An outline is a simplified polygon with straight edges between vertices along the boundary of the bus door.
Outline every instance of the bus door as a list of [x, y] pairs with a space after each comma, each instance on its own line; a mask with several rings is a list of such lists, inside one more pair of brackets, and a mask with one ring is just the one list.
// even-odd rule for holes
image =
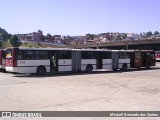
[[139, 68], [142, 67], [142, 61], [141, 52], [139, 51], [135, 51], [135, 53], [134, 66], [135, 68]]
[[75, 72], [73, 71], [77, 72], [75, 71], [81, 71], [81, 52], [78, 50], [73, 50], [72, 53], [72, 71]]
[[141, 54], [142, 62], [142, 66], [144, 67], [148, 64], [148, 60], [147, 62], [149, 56], [151, 55], [148, 56], [147, 54], [149, 53], [145, 52], [142, 52]]
[[5, 50], [3, 50], [2, 54], [3, 52], [2, 57], [2, 68], [6, 68], [5, 67], [6, 62], [5, 64], [6, 57]]
[[134, 52], [130, 52], [129, 54], [130, 62], [130, 67], [133, 68], [134, 68], [134, 64], [135, 56]]
[[119, 67], [119, 60], [118, 51], [114, 51], [113, 53], [112, 51], [112, 69], [115, 70], [119, 69], [118, 65]]
[[58, 64], [57, 56], [57, 52], [55, 51], [51, 51], [50, 54], [50, 70], [51, 72], [58, 71], [58, 67], [57, 62]]
[[102, 69], [102, 54], [105, 54], [102, 52], [98, 51], [96, 57], [97, 65], [97, 69]]
[[150, 64], [151, 66], [155, 66], [156, 64], [155, 52], [153, 51], [154, 52], [150, 52]]

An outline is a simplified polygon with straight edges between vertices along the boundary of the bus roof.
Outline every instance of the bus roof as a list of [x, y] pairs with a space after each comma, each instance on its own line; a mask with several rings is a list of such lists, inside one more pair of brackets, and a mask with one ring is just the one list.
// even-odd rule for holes
[[18, 48], [20, 50], [73, 50], [70, 48], [34, 48], [20, 47], [10, 47], [12, 48], [7, 48], [9, 49]]
[[117, 50], [103, 49], [86, 49], [88, 48], [79, 49], [65, 48], [34, 48], [20, 47], [11, 47], [6, 49], [2, 49], [0, 50], [5, 50], [15, 48], [19, 48], [21, 50], [59, 50], [74, 51], [106, 51], [111, 52], [109, 51], [118, 52], [137, 52], [135, 51], [140, 52], [152, 52], [155, 50], [132, 50], [134, 49], [130, 50], [126, 50], [122, 49], [123, 50]]

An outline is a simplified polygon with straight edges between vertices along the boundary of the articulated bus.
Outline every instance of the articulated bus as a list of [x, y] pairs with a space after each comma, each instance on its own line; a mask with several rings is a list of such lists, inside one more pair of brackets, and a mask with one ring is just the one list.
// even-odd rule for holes
[[5, 49], [0, 49], [0, 69], [5, 69], [5, 60], [6, 54], [5, 53]]
[[160, 51], [155, 51], [156, 61], [160, 61]]
[[150, 66], [155, 66], [155, 52], [151, 50], [117, 50], [95, 49], [79, 49], [57, 48], [23, 48], [19, 47], [21, 48], [10, 48], [6, 49], [6, 71], [12, 72], [23, 73], [36, 73], [40, 75], [42, 75], [49, 72], [49, 73], [62, 72], [73, 71], [71, 72], [85, 71], [90, 72], [94, 70], [101, 69], [109, 69], [116, 70], [121, 69], [125, 71], [130, 68], [138, 68], [145, 67], [150, 68]]

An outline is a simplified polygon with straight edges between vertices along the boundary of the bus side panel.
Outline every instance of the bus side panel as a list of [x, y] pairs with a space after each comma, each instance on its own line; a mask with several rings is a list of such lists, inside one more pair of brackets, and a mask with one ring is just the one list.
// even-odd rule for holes
[[[21, 73], [36, 73], [37, 71], [37, 67], [14, 67], [13, 70], [14, 72]], [[48, 66], [46, 66], [46, 72], [50, 72], [50, 67]]]
[[13, 67], [9, 66], [7, 66], [5, 67], [6, 71], [11, 72], [15, 72]]
[[5, 69], [6, 63], [5, 59], [2, 58], [2, 68]]
[[84, 70], [82, 71], [86, 70], [87, 65], [90, 64], [93, 66], [93, 70], [97, 69], [96, 68], [96, 59], [81, 59], [81, 70]]
[[0, 50], [0, 68], [2, 68], [2, 50]]
[[17, 60], [17, 67], [15, 67], [14, 72], [23, 73], [36, 73], [37, 71], [37, 67], [40, 66], [45, 66], [46, 70], [46, 72], [50, 72], [50, 60]]
[[156, 60], [159, 61], [160, 61], [160, 53], [157, 53], [156, 56]]
[[50, 60], [17, 60], [17, 67], [26, 66], [32, 66], [37, 67], [41, 65], [46, 66], [50, 66]]
[[130, 67], [130, 59], [119, 59], [119, 68], [121, 69], [123, 64], [126, 63], [129, 69]]
[[156, 66], [156, 61], [155, 52], [153, 52], [152, 54], [151, 52], [150, 59], [150, 65], [152, 66]]
[[103, 69], [112, 69], [112, 59], [103, 59], [102, 63], [103, 61]]
[[59, 59], [58, 62], [58, 71], [72, 71], [72, 60], [70, 59]]
[[138, 68], [142, 67], [142, 59], [141, 52], [139, 51], [137, 52], [135, 52], [134, 66], [134, 68]]

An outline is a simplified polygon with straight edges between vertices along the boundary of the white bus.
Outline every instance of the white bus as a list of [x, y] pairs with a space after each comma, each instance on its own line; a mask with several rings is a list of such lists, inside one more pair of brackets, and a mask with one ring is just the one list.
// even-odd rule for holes
[[[124, 50], [117, 50], [95, 49], [84, 49], [52, 48], [8, 48], [6, 51], [6, 71], [12, 72], [23, 73], [36, 73], [40, 75], [47, 73], [74, 71], [72, 72], [84, 71], [91, 72], [92, 70], [103, 69], [110, 69], [115, 70], [119, 69], [126, 70], [130, 68], [134, 68], [147, 67], [147, 65], [152, 66], [156, 65], [154, 64], [155, 58], [152, 59], [151, 56], [154, 56], [154, 51], [146, 51]], [[141, 59], [144, 58], [145, 55], [145, 60], [143, 60], [143, 65]], [[150, 57], [146, 57], [147, 54]], [[152, 62], [153, 64], [150, 63]]]

